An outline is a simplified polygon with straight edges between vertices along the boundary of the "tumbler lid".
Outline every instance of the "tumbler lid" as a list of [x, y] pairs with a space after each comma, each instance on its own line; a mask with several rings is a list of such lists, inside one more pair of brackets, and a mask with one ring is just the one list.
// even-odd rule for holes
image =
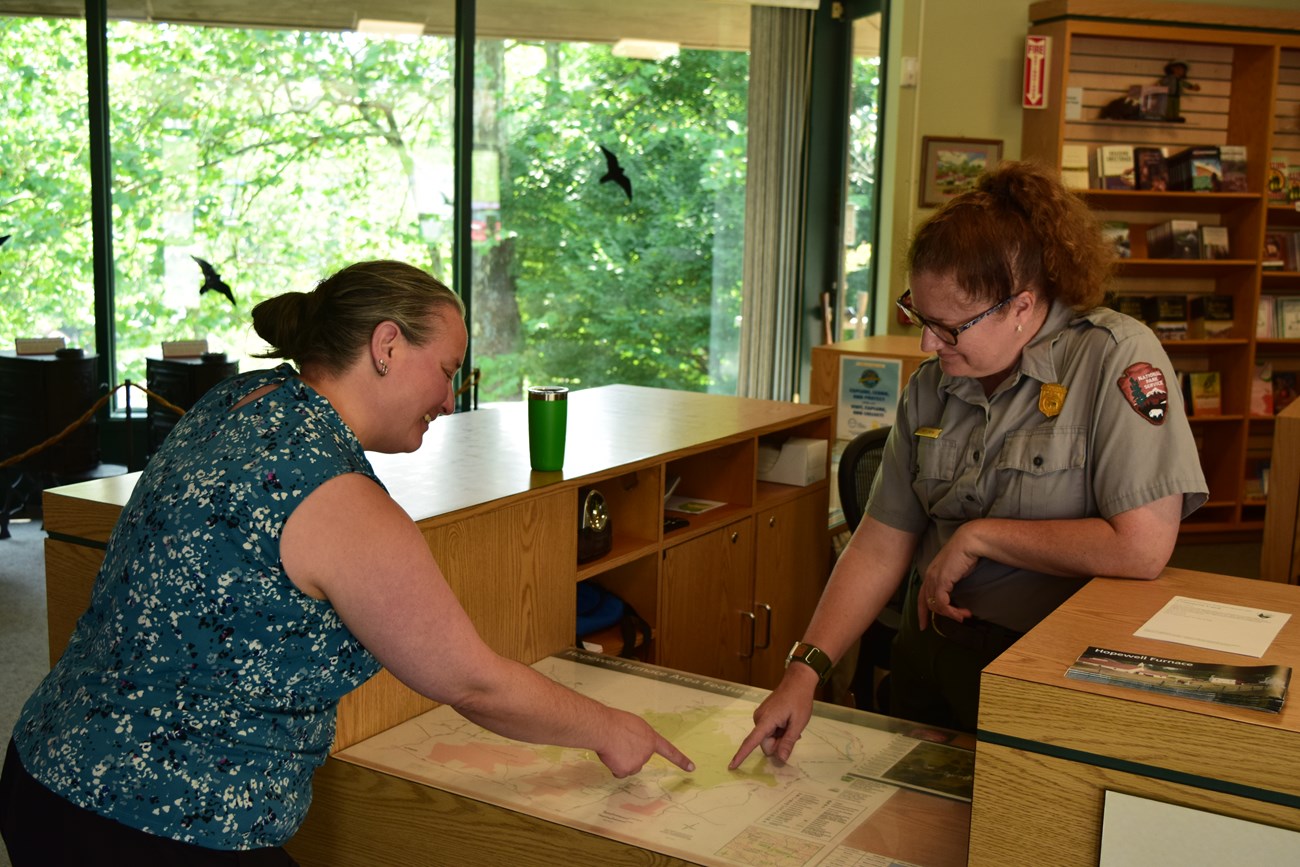
[[567, 400], [568, 388], [557, 386], [530, 386], [528, 389], [528, 400], [559, 401]]

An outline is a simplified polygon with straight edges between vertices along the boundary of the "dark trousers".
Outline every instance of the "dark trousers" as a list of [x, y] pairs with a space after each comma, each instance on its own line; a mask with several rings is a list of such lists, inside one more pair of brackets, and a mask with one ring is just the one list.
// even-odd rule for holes
[[977, 728], [980, 672], [1021, 635], [990, 623], [968, 620], [963, 624], [944, 618], [934, 619], [925, 631], [920, 631], [916, 605], [920, 582], [913, 574], [903, 609], [901, 625], [891, 651], [890, 716], [973, 733]]
[[58, 867], [62, 865], [175, 865], [179, 867], [296, 867], [296, 863], [281, 847], [246, 850], [215, 850], [145, 833], [77, 806], [50, 791], [31, 776], [23, 766], [11, 738], [0, 777], [0, 829], [13, 867]]

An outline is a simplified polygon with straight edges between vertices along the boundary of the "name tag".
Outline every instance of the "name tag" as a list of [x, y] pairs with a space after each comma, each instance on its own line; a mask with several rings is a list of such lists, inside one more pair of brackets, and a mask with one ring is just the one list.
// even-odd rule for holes
[[933, 439], [937, 439], [941, 436], [942, 429], [933, 427], [920, 427], [915, 432], [915, 436]]

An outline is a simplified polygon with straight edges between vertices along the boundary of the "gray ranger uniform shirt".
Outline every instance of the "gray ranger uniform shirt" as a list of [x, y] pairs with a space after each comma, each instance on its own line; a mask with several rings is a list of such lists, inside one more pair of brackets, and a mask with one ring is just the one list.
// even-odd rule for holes
[[[886, 525], [921, 536], [913, 565], [922, 572], [963, 522], [985, 517], [1037, 520], [1113, 516], [1176, 493], [1183, 495], [1183, 518], [1205, 502], [1208, 492], [1172, 365], [1150, 327], [1106, 307], [1079, 313], [1057, 302], [1034, 340], [1024, 349], [1019, 366], [988, 398], [976, 379], [944, 375], [936, 357], [923, 362], [906, 387], [865, 512]], [[953, 588], [953, 605], [969, 609], [976, 617], [1025, 632], [1089, 580], [1045, 575], [983, 559]]]

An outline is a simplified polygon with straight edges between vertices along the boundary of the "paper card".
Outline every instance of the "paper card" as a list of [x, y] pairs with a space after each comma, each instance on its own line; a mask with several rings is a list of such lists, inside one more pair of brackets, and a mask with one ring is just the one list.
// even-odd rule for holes
[[1231, 863], [1274, 864], [1292, 863], [1300, 844], [1300, 832], [1117, 792], [1105, 791], [1099, 867], [1216, 867]]
[[894, 424], [897, 405], [900, 396], [902, 361], [894, 359], [846, 355], [841, 358], [840, 387], [837, 408], [837, 439], [851, 440], [860, 432]]
[[1289, 613], [1275, 612], [1179, 596], [1175, 596], [1159, 611], [1135, 632], [1135, 636], [1224, 651], [1261, 658], [1282, 627], [1291, 618]]
[[665, 509], [669, 511], [693, 514], [698, 514], [706, 512], [725, 504], [724, 502], [705, 499], [673, 495], [665, 499]]

